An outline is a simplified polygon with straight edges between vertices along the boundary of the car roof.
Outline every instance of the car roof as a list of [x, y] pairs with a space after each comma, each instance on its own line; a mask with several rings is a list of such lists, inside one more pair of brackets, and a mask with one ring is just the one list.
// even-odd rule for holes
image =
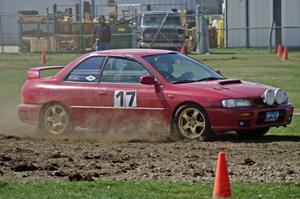
[[175, 51], [168, 50], [152, 49], [115, 49], [111, 50], [95, 51], [90, 53], [87, 55], [110, 56], [118, 56], [127, 57], [139, 56], [141, 57], [146, 56], [159, 54], [163, 54], [174, 53]]

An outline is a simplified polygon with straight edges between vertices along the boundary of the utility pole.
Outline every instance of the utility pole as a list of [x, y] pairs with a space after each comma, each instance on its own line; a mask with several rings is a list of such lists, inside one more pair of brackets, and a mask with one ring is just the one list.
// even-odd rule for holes
[[95, 0], [92, 0], [91, 3], [91, 13], [92, 21], [94, 19], [95, 15]]
[[46, 8], [47, 14], [47, 20], [46, 18], [47, 26], [47, 49], [43, 49], [49, 51], [51, 50], [50, 33], [50, 29], [49, 16], [49, 8], [48, 7]]
[[1, 44], [1, 50], [3, 54], [4, 52], [4, 45], [3, 32], [2, 21], [2, 17], [0, 14], [0, 30]]
[[246, 48], [249, 48], [250, 46], [250, 41], [249, 36], [250, 38], [249, 29], [249, 0], [246, 0], [245, 4], [247, 5], [245, 7], [246, 11], [245, 9], [246, 17]]
[[207, 21], [204, 14], [205, 14], [205, 8], [203, 4], [199, 4], [201, 5], [197, 5], [196, 16], [196, 20], [197, 38], [197, 52], [201, 53], [202, 54], [206, 54], [209, 52], [208, 47], [208, 26]]
[[137, 35], [137, 21], [138, 15], [138, 11], [135, 7], [133, 15], [133, 19], [132, 34], [132, 48], [138, 48], [137, 41], [138, 40]]
[[282, 44], [282, 15], [281, 11], [282, 5], [282, 1], [280, 0], [273, 0], [273, 18], [275, 25], [275, 48], [280, 44]]

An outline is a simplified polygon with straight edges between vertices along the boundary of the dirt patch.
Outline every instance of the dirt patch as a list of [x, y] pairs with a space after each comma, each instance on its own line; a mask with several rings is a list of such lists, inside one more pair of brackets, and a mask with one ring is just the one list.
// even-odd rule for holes
[[0, 135], [0, 176], [13, 176], [18, 179], [62, 179], [74, 181], [81, 180], [85, 180], [89, 181], [93, 180], [106, 178], [117, 179], [135, 179], [139, 180], [148, 179], [155, 179], [178, 180], [194, 181], [203, 180], [208, 181], [213, 180], [217, 154], [220, 151], [225, 151], [227, 155], [229, 175], [232, 180], [247, 181], [269, 181], [300, 182], [300, 137], [294, 136], [267, 136], [263, 139], [250, 141], [240, 140], [235, 135], [220, 136], [217, 141], [213, 142], [183, 141], [174, 143], [170, 142], [148, 142], [139, 140], [135, 140], [123, 142], [111, 142], [107, 143], [103, 142], [88, 140], [81, 140], [69, 138], [61, 139], [38, 138]]

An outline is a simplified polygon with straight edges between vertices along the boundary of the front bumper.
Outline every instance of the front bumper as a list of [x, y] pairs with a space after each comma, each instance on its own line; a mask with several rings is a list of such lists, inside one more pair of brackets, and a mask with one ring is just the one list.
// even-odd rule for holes
[[[212, 130], [216, 132], [230, 131], [250, 129], [261, 128], [274, 127], [285, 126], [291, 123], [292, 118], [294, 109], [291, 104], [285, 104], [287, 105], [282, 105], [274, 107], [262, 108], [208, 108], [206, 109], [208, 116], [210, 120]], [[266, 112], [272, 112], [274, 111], [279, 111], [280, 115], [276, 121], [268, 122], [264, 121]], [[241, 116], [245, 114], [247, 116]]]
[[161, 42], [157, 43], [159, 42], [153, 43], [151, 46], [151, 43], [149, 43], [141, 42], [140, 45], [141, 48], [178, 48], [178, 49], [182, 47], [183, 43], [172, 43], [170, 42], [171, 43], [167, 42], [163, 43]]
[[33, 124], [38, 124], [39, 120], [40, 110], [41, 112], [42, 106], [43, 105], [35, 104], [20, 104], [19, 106], [18, 104], [17, 110], [18, 116], [20, 120], [26, 123]]

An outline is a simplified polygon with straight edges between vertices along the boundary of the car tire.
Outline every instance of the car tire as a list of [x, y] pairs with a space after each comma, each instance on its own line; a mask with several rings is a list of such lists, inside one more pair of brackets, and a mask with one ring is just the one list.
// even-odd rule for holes
[[238, 135], [244, 138], [258, 138], [263, 136], [268, 132], [270, 128], [256, 128], [258, 129], [242, 130], [236, 131]]
[[68, 109], [63, 105], [59, 103], [51, 103], [44, 106], [41, 112], [40, 119], [40, 121], [38, 125], [38, 130], [44, 132], [48, 134], [57, 136], [65, 134], [73, 131], [74, 130], [74, 126], [71, 115]]
[[175, 115], [173, 119], [173, 128], [171, 129], [170, 138], [174, 141], [182, 139], [198, 139], [203, 141], [207, 141], [211, 140], [214, 136], [214, 134], [211, 128], [209, 119], [206, 113], [200, 106], [193, 104], [184, 104], [176, 110]]

